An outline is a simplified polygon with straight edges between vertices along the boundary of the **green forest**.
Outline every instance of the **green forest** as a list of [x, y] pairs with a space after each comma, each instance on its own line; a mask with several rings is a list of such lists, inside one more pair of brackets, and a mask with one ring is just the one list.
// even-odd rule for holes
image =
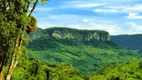
[[74, 47], [70, 46], [63, 46], [62, 44], [62, 48], [53, 49], [45, 50], [37, 50], [39, 51], [33, 50], [27, 50], [27, 48], [24, 49], [26, 49], [25, 54], [21, 60], [19, 62], [16, 69], [13, 74], [12, 79], [13, 80], [27, 80], [25, 79], [37, 80], [41, 79], [46, 80], [136, 80], [134, 79], [140, 80], [142, 79], [141, 74], [142, 69], [141, 69], [142, 61], [141, 59], [142, 55], [138, 53], [136, 52], [138, 51], [132, 51], [124, 49], [116, 49], [110, 48], [104, 49], [96, 48], [89, 46], [83, 46], [79, 47], [79, 46]]
[[[122, 38], [118, 36], [114, 37], [109, 35], [108, 31], [98, 30], [85, 30], [71, 28], [59, 27], [55, 27], [43, 29], [39, 28], [37, 24], [38, 22], [36, 16], [31, 15], [36, 8], [39, 3], [43, 5], [46, 4], [47, 0], [0, 0], [0, 80], [142, 80], [142, 57], [141, 50], [137, 50], [137, 49], [133, 47], [137, 47], [141, 48], [137, 43], [133, 43], [133, 46], [131, 51], [128, 44], [123, 44], [120, 39], [125, 39], [126, 41], [131, 40], [136, 40], [127, 38], [129, 39]], [[142, 36], [138, 35], [138, 37], [142, 37]]]
[[[133, 80], [137, 79], [141, 80], [141, 73], [140, 75], [141, 67], [140, 69], [141, 63], [141, 59], [142, 55], [137, 52], [139, 51], [133, 50], [128, 50], [120, 47], [113, 43], [114, 42], [108, 41], [103, 42], [101, 41], [94, 41], [88, 42], [82, 41], [78, 42], [78, 40], [74, 40], [74, 41], [67, 39], [61, 40], [57, 39], [52, 36], [49, 35], [48, 31], [52, 34], [50, 30], [60, 30], [56, 28], [53, 28], [48, 30], [49, 29], [41, 30], [43, 29], [38, 29], [36, 30], [38, 31], [33, 33], [28, 36], [27, 37], [31, 40], [28, 45], [24, 45], [24, 47], [26, 55], [21, 62], [21, 64], [28, 64], [23, 66], [19, 64], [13, 75], [12, 80], [17, 79], [15, 80], [22, 79], [41, 79], [42, 76], [44, 80], [73, 80], [123, 80]], [[67, 34], [68, 29], [65, 28], [60, 28], [60, 29], [63, 33], [65, 29]], [[20, 79], [19, 75], [23, 75]], [[38, 38], [33, 36], [38, 35]], [[75, 29], [76, 33], [78, 30]], [[34, 64], [36, 66], [31, 66]], [[32, 71], [30, 67], [34, 70]], [[34, 72], [36, 69], [38, 71]], [[69, 29], [70, 30], [75, 30], [73, 29]], [[23, 70], [24, 71], [19, 71], [19, 70]], [[70, 31], [73, 32], [75, 31]], [[22, 73], [17, 73], [20, 72]], [[27, 73], [29, 74], [24, 74]]]
[[[126, 48], [126, 49], [137, 50], [139, 53], [142, 53], [141, 39], [142, 40], [142, 38], [141, 37], [142, 35], [141, 34], [135, 34], [135, 35], [118, 35], [118, 36], [111, 36], [111, 39], [115, 43], [121, 47]], [[124, 44], [123, 42], [125, 42]], [[123, 43], [123, 44], [122, 44]]]

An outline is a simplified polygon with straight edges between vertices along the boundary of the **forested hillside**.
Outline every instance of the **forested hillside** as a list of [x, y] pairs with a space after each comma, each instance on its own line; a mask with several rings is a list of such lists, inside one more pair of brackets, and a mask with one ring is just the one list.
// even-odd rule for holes
[[[141, 10], [139, 10], [140, 1], [122, 1], [118, 0], [114, 1], [100, 0], [99, 1], [91, 0], [78, 1], [74, 0], [0, 0], [0, 80], [142, 80], [142, 34], [132, 35], [109, 36], [109, 32], [112, 34], [122, 34], [126, 32], [138, 33], [142, 29], [138, 27], [140, 27], [139, 20], [135, 19], [140, 19], [141, 15]], [[46, 28], [54, 25], [68, 26], [66, 27], [58, 27]], [[46, 6], [45, 3], [49, 1], [51, 1]], [[100, 30], [92, 30], [94, 29], [102, 29]], [[73, 28], [66, 28], [68, 27], [75, 27]], [[126, 28], [129, 31], [125, 31]], [[34, 12], [34, 16], [32, 15]], [[132, 2], [129, 4], [127, 3]], [[45, 28], [47, 29], [40, 29]], [[42, 6], [45, 5], [45, 7]]]
[[[89, 32], [90, 31], [85, 32], [85, 30], [78, 34], [79, 30], [74, 29], [62, 28], [51, 28], [43, 30], [41, 29], [40, 29], [28, 36], [31, 40], [29, 44], [26, 46], [29, 50], [29, 57], [39, 61], [39, 62], [49, 64], [47, 65], [64, 64], [71, 65], [80, 71], [81, 75], [89, 77], [90, 76], [95, 73], [98, 69], [108, 64], [126, 63], [132, 59], [133, 58], [137, 58], [140, 62], [141, 58], [141, 55], [137, 53], [137, 51], [123, 49], [114, 44], [111, 40], [106, 37], [107, 38], [106, 41], [103, 41], [99, 39], [92, 38], [93, 40], [88, 41], [83, 41], [88, 39], [81, 38], [83, 39], [81, 41], [79, 37], [75, 37], [75, 38], [79, 38], [79, 42], [78, 39], [67, 39], [71, 37], [69, 37], [65, 38], [67, 34], [70, 36], [72, 36], [68, 34], [71, 32], [75, 32], [78, 35], [83, 33], [83, 35], [87, 35]], [[56, 31], [56, 36], [58, 31], [61, 34], [57, 36], [59, 37], [53, 36], [51, 35], [55, 33], [53, 32]], [[66, 39], [61, 39], [60, 35]], [[104, 31], [98, 31], [102, 34], [102, 32]], [[110, 36], [108, 34], [107, 32], [107, 36]], [[76, 36], [75, 34], [73, 37]], [[36, 34], [37, 36], [37, 37], [35, 36]], [[106, 33], [105, 31], [104, 33]], [[70, 30], [72, 31], [69, 31]], [[67, 32], [64, 32], [65, 31]]]
[[121, 35], [115, 36], [111, 36], [111, 40], [119, 46], [123, 48], [134, 50], [136, 50], [140, 53], [142, 53], [142, 44], [141, 46], [142, 42], [142, 34], [136, 34], [134, 35]]
[[138, 62], [137, 59], [133, 58], [135, 59], [130, 60], [127, 64], [123, 63], [119, 64], [112, 64], [105, 66], [101, 69], [96, 72], [93, 76], [93, 77], [90, 78], [90, 80], [142, 80], [142, 62]]

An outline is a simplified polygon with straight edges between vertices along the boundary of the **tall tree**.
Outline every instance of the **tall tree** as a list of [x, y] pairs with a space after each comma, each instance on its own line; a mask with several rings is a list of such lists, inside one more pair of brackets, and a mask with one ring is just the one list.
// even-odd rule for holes
[[[32, 16], [32, 12], [33, 12], [39, 0], [4, 0], [0, 0], [0, 80], [7, 79], [5, 80], [10, 80], [11, 78], [12, 73], [14, 70], [17, 64], [21, 54], [22, 54], [22, 49], [21, 47], [25, 40], [24, 37], [25, 39], [26, 34], [28, 34], [36, 30], [37, 23], [36, 18]], [[48, 0], [40, 0], [43, 3], [47, 1]], [[6, 74], [5, 75], [3, 74], [3, 70], [5, 70]], [[28, 9], [31, 8], [31, 10]], [[4, 69], [5, 67], [7, 69]], [[6, 77], [3, 77], [4, 75]]]

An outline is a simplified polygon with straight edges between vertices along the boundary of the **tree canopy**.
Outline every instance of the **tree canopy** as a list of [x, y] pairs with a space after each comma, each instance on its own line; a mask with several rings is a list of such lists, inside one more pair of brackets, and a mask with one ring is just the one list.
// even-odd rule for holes
[[[21, 51], [22, 48], [21, 47], [23, 43], [25, 37], [27, 33], [29, 34], [31, 32], [35, 31], [37, 26], [37, 21], [35, 17], [33, 15], [32, 17], [33, 10], [34, 12], [35, 7], [39, 0], [0, 0], [0, 73], [1, 75], [3, 71], [4, 66], [5, 67], [8, 67], [7, 70], [6, 76], [5, 76], [7, 80], [10, 80], [12, 73], [18, 62], [18, 58], [19, 59], [22, 52]], [[44, 3], [48, 0], [40, 0], [40, 2]], [[2, 80], [1, 76], [0, 74], [0, 78]], [[29, 9], [30, 7], [31, 9], [31, 10]]]

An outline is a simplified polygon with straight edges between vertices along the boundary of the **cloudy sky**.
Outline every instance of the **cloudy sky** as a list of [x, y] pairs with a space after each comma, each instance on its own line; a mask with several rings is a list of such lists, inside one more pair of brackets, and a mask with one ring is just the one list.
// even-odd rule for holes
[[39, 2], [38, 4], [33, 14], [33, 15], [37, 17], [38, 21], [38, 25], [40, 28], [57, 27], [65, 27], [81, 29], [90, 29], [88, 30], [96, 29], [108, 31], [111, 35], [130, 34], [141, 34], [142, 32], [142, 0], [49, 0], [48, 3], [46, 3], [43, 7]]

